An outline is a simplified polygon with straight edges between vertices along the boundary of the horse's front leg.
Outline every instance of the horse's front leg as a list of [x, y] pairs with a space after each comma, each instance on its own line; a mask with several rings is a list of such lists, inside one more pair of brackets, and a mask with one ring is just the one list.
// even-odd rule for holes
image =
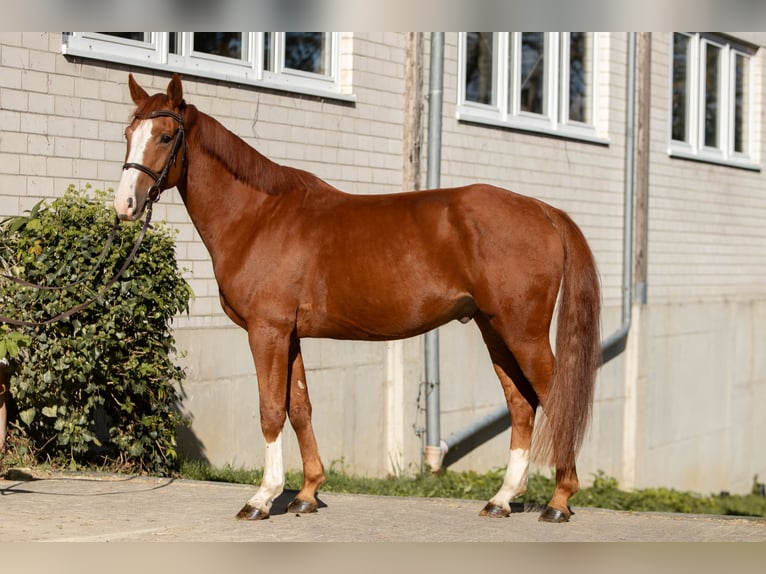
[[283, 462], [282, 441], [282, 433], [287, 411], [287, 398], [290, 334], [276, 328], [261, 325], [250, 329], [248, 333], [255, 364], [259, 390], [261, 427], [265, 442], [265, 462], [262, 482], [255, 495], [251, 497], [237, 515], [239, 519], [258, 520], [268, 518], [273, 500], [282, 493], [285, 481]]
[[315, 512], [318, 507], [316, 493], [318, 489], [325, 481], [325, 476], [312, 425], [312, 409], [309, 397], [304, 365], [299, 340], [294, 336], [290, 350], [289, 399], [288, 416], [297, 438], [303, 463], [304, 482], [300, 491], [288, 507], [288, 511], [292, 513], [308, 513]]

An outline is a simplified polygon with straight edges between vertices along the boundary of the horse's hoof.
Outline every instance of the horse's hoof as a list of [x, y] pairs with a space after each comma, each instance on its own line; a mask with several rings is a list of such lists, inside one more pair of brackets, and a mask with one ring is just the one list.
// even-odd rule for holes
[[490, 502], [489, 501], [480, 513], [480, 516], [485, 516], [490, 517], [501, 518], [508, 517], [511, 513], [510, 508], [506, 508], [500, 505]]
[[258, 509], [248, 504], [246, 504], [238, 513], [236, 516], [237, 519], [246, 520], [264, 520], [269, 518], [269, 512], [264, 510]]
[[538, 521], [553, 523], [561, 523], [568, 522], [570, 517], [571, 513], [570, 511], [565, 512], [550, 506], [547, 506], [540, 516]]
[[317, 512], [318, 506], [316, 502], [295, 498], [289, 503], [287, 510], [289, 513], [304, 514]]

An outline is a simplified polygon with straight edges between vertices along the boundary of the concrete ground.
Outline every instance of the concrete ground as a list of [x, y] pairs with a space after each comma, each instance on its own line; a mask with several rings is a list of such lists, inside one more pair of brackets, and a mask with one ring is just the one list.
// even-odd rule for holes
[[410, 498], [320, 493], [320, 511], [310, 515], [287, 514], [286, 507], [294, 492], [287, 492], [275, 502], [270, 519], [258, 522], [238, 521], [233, 517], [255, 490], [254, 486], [157, 478], [104, 475], [75, 475], [60, 473], [34, 478], [23, 473], [10, 474], [0, 481], [0, 542], [70, 541], [109, 542], [121, 541], [228, 542], [276, 542], [291, 541], [314, 542], [532, 542], [651, 541], [655, 542], [750, 541], [766, 542], [766, 520], [677, 514], [624, 512], [575, 507], [573, 519], [567, 524], [538, 523], [538, 511], [520, 511], [504, 519], [483, 518], [478, 515], [483, 505], [482, 501]]

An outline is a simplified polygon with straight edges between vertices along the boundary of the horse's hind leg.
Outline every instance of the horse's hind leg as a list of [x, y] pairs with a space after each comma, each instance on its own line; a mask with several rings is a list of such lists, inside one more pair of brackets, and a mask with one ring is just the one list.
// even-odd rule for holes
[[291, 367], [289, 381], [289, 399], [288, 416], [297, 437], [303, 463], [304, 481], [301, 490], [288, 507], [288, 512], [301, 513], [308, 513], [317, 511], [316, 491], [325, 481], [324, 469], [320, 458], [311, 420], [312, 409], [307, 388], [305, 370], [300, 347], [300, 342], [297, 338], [293, 338], [290, 355], [291, 361]]
[[[526, 469], [534, 422], [534, 411], [539, 403], [545, 408], [545, 402], [553, 376], [554, 358], [546, 331], [518, 334], [518, 322], [516, 331], [505, 329], [496, 316], [491, 322], [478, 316], [477, 321], [481, 329], [505, 392], [512, 420], [511, 459], [506, 476], [509, 485], [514, 485], [514, 476], [520, 472], [512, 469]], [[556, 470], [556, 485], [554, 494], [539, 520], [550, 522], [567, 522], [572, 514], [567, 502], [579, 489], [575, 463], [573, 459], [570, 464]], [[486, 508], [486, 514], [506, 516], [503, 504], [510, 490], [505, 484]], [[523, 463], [519, 461], [523, 450], [527, 457]], [[505, 345], [498, 343], [499, 338]]]
[[[510, 348], [520, 367], [539, 399], [544, 411], [549, 388], [553, 377], [554, 358], [547, 337], [537, 339], [533, 338], [522, 339], [511, 343]], [[540, 516], [540, 521], [553, 522], [567, 522], [572, 514], [568, 504], [569, 499], [578, 491], [579, 487], [574, 458], [569, 463], [561, 468], [556, 468], [555, 487], [555, 492], [546, 509]], [[575, 413], [563, 413], [564, 415], [575, 416]]]
[[480, 516], [505, 517], [511, 513], [510, 501], [526, 492], [531, 441], [535, 412], [538, 400], [515, 359], [501, 338], [484, 318], [476, 318], [487, 346], [496, 372], [503, 389], [511, 418], [511, 436], [509, 461], [502, 486], [482, 510]]

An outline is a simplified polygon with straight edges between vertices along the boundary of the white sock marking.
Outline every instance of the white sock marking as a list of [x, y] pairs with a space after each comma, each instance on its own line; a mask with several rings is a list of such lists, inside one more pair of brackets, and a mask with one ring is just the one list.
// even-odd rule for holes
[[262, 482], [257, 492], [248, 502], [249, 505], [257, 509], [268, 512], [274, 499], [282, 493], [285, 482], [283, 464], [282, 441], [281, 432], [274, 442], [265, 444], [265, 459], [264, 474]]
[[509, 462], [502, 487], [492, 499], [491, 502], [499, 506], [505, 507], [509, 505], [510, 500], [524, 493], [527, 488], [529, 460], [529, 450], [523, 449], [514, 449], [510, 451]]

